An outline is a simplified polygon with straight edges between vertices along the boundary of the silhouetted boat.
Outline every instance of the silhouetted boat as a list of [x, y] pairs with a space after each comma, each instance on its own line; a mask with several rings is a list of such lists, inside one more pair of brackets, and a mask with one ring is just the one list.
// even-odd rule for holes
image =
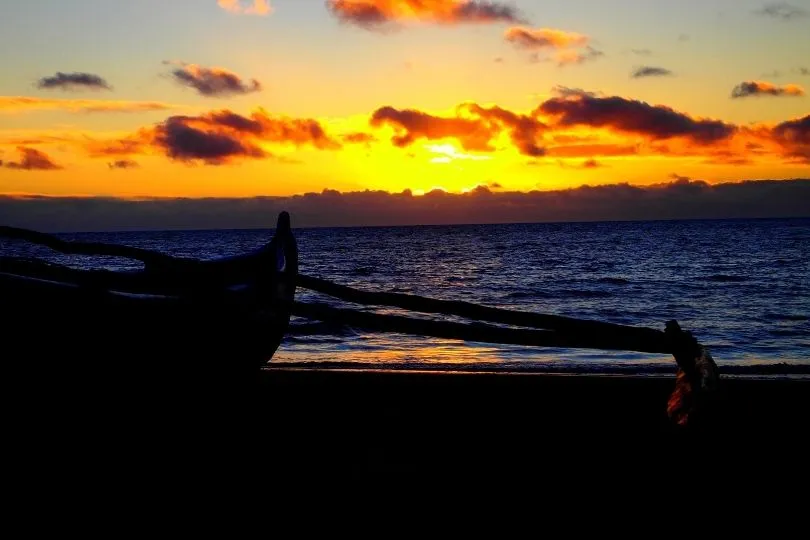
[[67, 370], [81, 370], [85, 365], [103, 373], [124, 365], [128, 370], [168, 372], [173, 369], [213, 367], [225, 371], [255, 370], [274, 355], [287, 329], [295, 293], [299, 254], [286, 211], [279, 216], [277, 229], [271, 241], [254, 253], [208, 261], [175, 258], [163, 254], [125, 246], [68, 242], [36, 232], [6, 227], [0, 228], [0, 236], [42, 244], [64, 253], [120, 256], [141, 260], [146, 266], [140, 271], [83, 270], [20, 257], [0, 257], [0, 321], [5, 336], [13, 336], [14, 346], [4, 345], [6, 359], [21, 362], [68, 366]]

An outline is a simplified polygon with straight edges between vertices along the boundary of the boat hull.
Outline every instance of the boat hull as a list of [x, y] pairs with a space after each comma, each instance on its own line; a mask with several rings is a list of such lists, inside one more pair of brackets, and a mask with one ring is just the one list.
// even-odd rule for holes
[[289, 320], [289, 302], [279, 302], [269, 305], [258, 305], [246, 295], [229, 295], [182, 297], [139, 295], [112, 292], [50, 281], [0, 274], [0, 297], [3, 301], [0, 319], [6, 334], [14, 337], [15, 347], [5, 347], [4, 355], [16, 357], [17, 361], [50, 366], [66, 364], [77, 370], [83, 366], [104, 369], [127, 365], [127, 369], [145, 368], [163, 370], [214, 367], [220, 369], [255, 370], [272, 357], [285, 333]]

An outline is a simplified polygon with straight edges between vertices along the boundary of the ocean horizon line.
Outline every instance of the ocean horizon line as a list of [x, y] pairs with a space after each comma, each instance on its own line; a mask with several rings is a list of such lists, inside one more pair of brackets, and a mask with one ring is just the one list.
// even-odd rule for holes
[[[557, 221], [477, 222], [439, 223], [374, 225], [313, 225], [296, 227], [293, 223], [293, 228], [299, 231], [341, 229], [397, 229], [420, 228], [469, 227], [505, 227], [523, 225], [574, 225], [581, 224], [594, 225], [602, 223], [606, 224], [665, 223], [681, 222], [685, 223], [708, 222], [781, 221], [810, 219], [810, 212], [806, 215], [784, 216], [696, 218], [633, 219], [608, 219]], [[273, 231], [275, 227], [216, 227], [212, 228], [186, 227], [151, 228], [119, 228], [88, 230], [64, 230], [58, 231], [42, 229], [42, 232], [59, 235], [122, 233], [145, 233], [178, 232], [199, 233], [223, 231], [248, 232]]]

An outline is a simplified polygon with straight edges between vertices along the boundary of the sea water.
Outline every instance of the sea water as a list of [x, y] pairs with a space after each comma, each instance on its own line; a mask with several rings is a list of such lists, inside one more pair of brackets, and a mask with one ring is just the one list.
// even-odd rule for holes
[[[734, 220], [336, 228], [294, 228], [300, 251], [300, 272], [365, 290], [397, 292], [528, 311], [661, 329], [673, 318], [709, 347], [716, 361], [728, 371], [767, 370], [780, 365], [795, 371], [810, 372], [810, 219]], [[667, 355], [509, 346], [369, 332], [356, 328], [316, 324], [293, 317], [290, 331], [271, 362], [380, 368], [469, 370], [473, 369], [623, 371], [646, 372], [671, 371], [674, 361]], [[270, 240], [273, 230], [210, 230], [63, 234], [64, 239], [127, 244], [181, 256], [207, 259], [244, 253]], [[113, 258], [63, 256], [42, 248], [7, 242], [0, 244], [3, 254], [31, 255], [82, 268], [137, 269], [137, 262]], [[296, 299], [376, 312], [414, 315], [396, 309], [351, 305], [299, 288]]]

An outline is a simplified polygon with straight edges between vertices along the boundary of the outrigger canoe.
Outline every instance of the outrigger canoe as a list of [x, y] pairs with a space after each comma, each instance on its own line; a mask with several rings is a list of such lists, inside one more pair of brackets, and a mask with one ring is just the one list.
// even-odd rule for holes
[[133, 371], [149, 370], [154, 373], [211, 368], [217, 372], [254, 371], [273, 357], [287, 330], [295, 293], [298, 268], [298, 252], [288, 213], [281, 212], [273, 238], [256, 252], [217, 260], [182, 259], [125, 246], [68, 242], [28, 230], [0, 227], [0, 238], [34, 242], [68, 254], [123, 256], [144, 262], [144, 269], [135, 271], [83, 270], [34, 259], [0, 254], [0, 319], [5, 337], [3, 353], [7, 364], [38, 364], [73, 372], [92, 367], [94, 376], [124, 366]]

